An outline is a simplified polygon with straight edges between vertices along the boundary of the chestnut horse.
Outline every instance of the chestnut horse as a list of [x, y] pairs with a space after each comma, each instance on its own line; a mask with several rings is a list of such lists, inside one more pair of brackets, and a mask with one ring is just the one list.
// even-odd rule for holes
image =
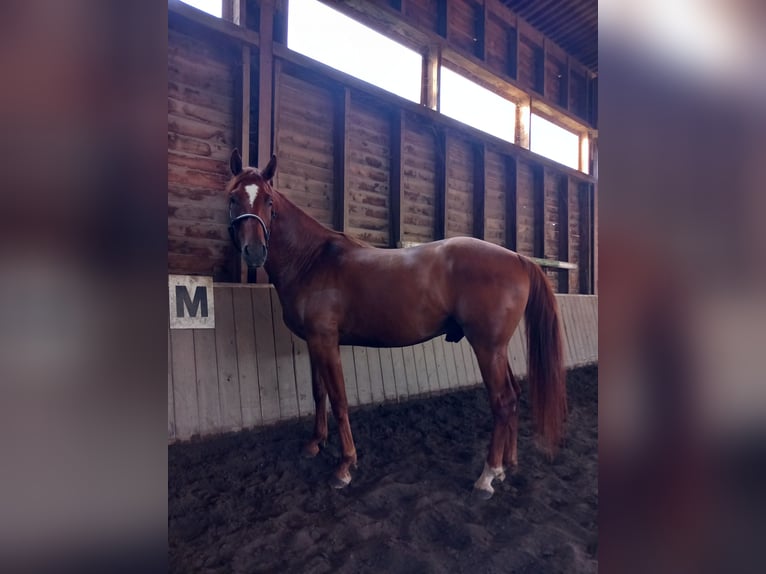
[[330, 482], [339, 489], [351, 483], [350, 468], [356, 466], [357, 457], [350, 427], [339, 345], [394, 347], [413, 345], [446, 333], [447, 341], [456, 342], [465, 336], [475, 352], [489, 396], [494, 422], [487, 460], [474, 488], [481, 497], [488, 498], [493, 494], [492, 480], [504, 480], [506, 468], [517, 468], [518, 400], [521, 388], [512, 374], [507, 353], [508, 343], [523, 315], [526, 322], [529, 370], [528, 375], [533, 416], [542, 445], [551, 457], [560, 442], [566, 411], [566, 395], [559, 321], [555, 297], [542, 269], [522, 255], [490, 243], [467, 237], [453, 238], [402, 249], [375, 248], [345, 234], [328, 229], [313, 219], [271, 186], [277, 163], [274, 155], [263, 171], [243, 166], [239, 152], [234, 149], [230, 162], [233, 177], [228, 184], [231, 237], [249, 267], [264, 266], [282, 304], [284, 321], [290, 330], [307, 342], [310, 358], [313, 396], [316, 408], [313, 436], [304, 449], [307, 456], [315, 456], [327, 438], [327, 395], [338, 424], [343, 457]]

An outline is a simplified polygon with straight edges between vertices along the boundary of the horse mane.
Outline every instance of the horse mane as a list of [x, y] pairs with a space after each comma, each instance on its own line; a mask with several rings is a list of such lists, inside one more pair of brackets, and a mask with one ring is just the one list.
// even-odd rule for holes
[[297, 211], [310, 220], [315, 224], [315, 229], [326, 234], [327, 239], [331, 239], [340, 240], [345, 243], [358, 247], [369, 248], [375, 248], [371, 244], [350, 235], [344, 232], [338, 231], [326, 226], [311, 216], [293, 202], [283, 193], [271, 186], [272, 190], [279, 200], [286, 203], [290, 209]]

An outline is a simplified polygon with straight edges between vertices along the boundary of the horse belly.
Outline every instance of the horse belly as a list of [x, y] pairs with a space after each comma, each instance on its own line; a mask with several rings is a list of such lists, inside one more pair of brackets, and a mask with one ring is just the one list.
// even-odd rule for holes
[[371, 305], [366, 308], [362, 305], [356, 305], [347, 320], [340, 334], [341, 344], [377, 347], [400, 347], [413, 345], [443, 334], [449, 317], [443, 310], [433, 305], [410, 303], [406, 301], [391, 304]]

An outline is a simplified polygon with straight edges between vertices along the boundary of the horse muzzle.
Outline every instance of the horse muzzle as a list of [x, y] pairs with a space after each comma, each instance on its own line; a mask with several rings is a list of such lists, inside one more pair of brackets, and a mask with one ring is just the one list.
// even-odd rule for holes
[[253, 268], [262, 267], [265, 263], [267, 258], [268, 250], [266, 246], [262, 244], [251, 244], [247, 245], [244, 245], [242, 249], [242, 256], [248, 267]]

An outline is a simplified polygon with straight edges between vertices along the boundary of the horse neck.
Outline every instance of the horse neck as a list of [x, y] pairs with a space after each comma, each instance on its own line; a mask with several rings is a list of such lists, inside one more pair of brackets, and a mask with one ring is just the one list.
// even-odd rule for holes
[[268, 256], [265, 267], [271, 281], [277, 289], [288, 287], [294, 281], [299, 280], [301, 275], [311, 264], [325, 244], [335, 233], [325, 227], [283, 196], [274, 194], [276, 198], [274, 206], [277, 216], [272, 225]]

